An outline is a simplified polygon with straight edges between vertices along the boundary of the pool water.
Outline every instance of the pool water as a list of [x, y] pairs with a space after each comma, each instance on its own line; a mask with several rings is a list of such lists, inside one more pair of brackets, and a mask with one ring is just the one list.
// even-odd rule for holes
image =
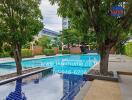
[[[80, 91], [81, 87], [85, 84], [85, 80], [83, 76], [79, 75], [65, 74], [51, 74], [47, 76], [43, 76], [43, 75], [44, 74], [40, 73], [23, 79], [17, 79], [17, 80], [7, 84], [0, 86], [0, 100], [34, 100], [73, 100], [73, 99], [78, 92]], [[24, 98], [26, 99], [21, 99]]]
[[[41, 73], [30, 76], [23, 79], [18, 79], [15, 81], [2, 85], [0, 85], [0, 100], [73, 100], [73, 99], [84, 85], [86, 81], [83, 75], [84, 74], [93, 66], [98, 63], [100, 59], [99, 55], [68, 55], [64, 56], [57, 56], [45, 58], [30, 60], [23, 60], [22, 63], [23, 68], [46, 67], [53, 67], [53, 73], [49, 74], [46, 77], [44, 73]], [[15, 62], [8, 62], [6, 63], [1, 63], [0, 66], [0, 72], [7, 73], [12, 72], [16, 70], [15, 66]]]
[[[74, 55], [58, 56], [45, 58], [30, 60], [23, 60], [22, 63], [23, 68], [27, 68], [42, 67], [53, 67], [53, 72], [56, 73], [74, 74], [81, 75], [85, 74], [89, 69], [97, 63], [98, 63], [100, 58], [99, 55], [95, 54], [96, 55], [92, 55], [88, 54], [90, 55]], [[15, 71], [15, 62], [8, 62], [10, 63], [6, 63], [0, 64], [0, 69], [1, 67], [0, 72], [5, 71], [6, 73], [10, 71], [10, 72]], [[10, 66], [12, 67], [9, 67]]]

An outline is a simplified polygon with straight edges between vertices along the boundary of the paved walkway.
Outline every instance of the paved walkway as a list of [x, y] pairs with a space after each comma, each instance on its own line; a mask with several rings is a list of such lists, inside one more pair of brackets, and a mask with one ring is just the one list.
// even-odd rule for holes
[[121, 79], [119, 84], [120, 84], [121, 91], [123, 99], [124, 100], [132, 100], [132, 76], [128, 75], [120, 75], [120, 79]]
[[116, 82], [105, 81], [99, 80], [94, 80], [92, 83], [92, 84], [89, 89], [86, 95], [83, 100], [122, 100], [121, 94], [119, 86], [120, 85]]
[[[0, 63], [13, 62], [14, 60], [14, 58], [8, 57], [4, 58], [0, 58]], [[23, 60], [38, 59], [48, 57], [44, 55], [37, 55], [39, 56], [35, 56], [30, 58], [23, 58]]]
[[[68, 55], [70, 54], [62, 54], [64, 55], [60, 54], [55, 55], [51, 56], [39, 55], [29, 58], [24, 58], [21, 60], [30, 60], [35, 59], [46, 58], [58, 56]], [[0, 58], [0, 63], [13, 62], [14, 60], [14, 58], [8, 57], [4, 58]]]
[[[110, 55], [109, 60], [109, 71], [113, 70], [114, 71], [125, 71], [132, 72], [132, 57], [128, 57], [124, 55]], [[99, 65], [98, 65], [94, 68], [99, 69]]]
[[[122, 55], [123, 56], [119, 55], [110, 55], [109, 62], [109, 71], [121, 71], [128, 72], [132, 72], [132, 58]], [[132, 100], [132, 76], [128, 75], [130, 76], [126, 75], [120, 75], [120, 80], [119, 84], [122, 96], [123, 96], [123, 100]], [[98, 69], [99, 69], [99, 65], [97, 65], [93, 68]], [[107, 99], [105, 100], [110, 100], [108, 99]]]

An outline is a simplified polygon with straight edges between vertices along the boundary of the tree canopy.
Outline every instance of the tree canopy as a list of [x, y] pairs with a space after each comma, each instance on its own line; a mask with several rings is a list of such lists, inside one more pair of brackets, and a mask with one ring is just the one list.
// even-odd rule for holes
[[72, 45], [70, 46], [82, 44], [86, 45], [91, 44], [96, 44], [96, 39], [95, 34], [91, 31], [88, 32], [84, 34], [76, 29], [72, 28], [68, 29], [63, 30], [61, 35], [60, 36], [61, 40], [64, 44], [65, 45]]
[[38, 39], [37, 43], [38, 45], [44, 47], [42, 48], [47, 49], [51, 48], [51, 39], [47, 36], [43, 36], [43, 37]]
[[119, 38], [119, 35], [123, 35], [121, 34], [124, 33], [126, 34], [126, 31], [131, 31], [129, 30], [132, 22], [131, 16], [132, 10], [131, 11], [132, 5], [132, 4], [131, 0], [128, 0], [128, 2], [124, 3], [125, 9], [125, 16], [121, 18], [116, 18], [111, 16], [110, 13], [111, 7], [114, 5], [120, 5], [122, 2], [119, 0], [82, 0], [50, 0], [53, 4], [56, 3], [59, 5], [58, 14], [63, 17], [67, 17], [70, 19], [72, 27], [74, 27], [78, 29], [84, 33], [87, 33], [87, 30], [88, 32], [90, 28], [93, 28], [97, 35], [95, 35], [100, 37], [98, 38], [97, 38], [99, 43], [105, 42], [106, 39], [109, 38], [109, 40], [115, 41], [118, 40], [117, 37]]
[[29, 41], [30, 41], [34, 38], [31, 36], [38, 34], [38, 32], [43, 26], [40, 21], [42, 17], [40, 13], [40, 11], [38, 7], [39, 1], [37, 0], [1, 0], [0, 9], [0, 29], [1, 33], [0, 36], [3, 36], [5, 39], [5, 41], [12, 45], [13, 45], [17, 42], [18, 42], [22, 45]]
[[82, 39], [82, 34], [76, 30], [74, 29], [65, 29], [67, 30], [63, 30], [61, 36], [60, 34], [61, 39], [64, 44], [64, 45], [68, 45], [68, 46], [76, 44], [80, 44]]

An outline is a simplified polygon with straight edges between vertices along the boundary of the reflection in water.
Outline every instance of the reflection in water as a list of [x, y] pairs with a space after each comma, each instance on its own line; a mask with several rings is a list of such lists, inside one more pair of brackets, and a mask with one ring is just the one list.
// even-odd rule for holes
[[83, 78], [83, 76], [79, 75], [73, 75], [67, 74], [63, 74], [63, 98], [62, 96], [61, 100], [73, 100], [74, 96], [79, 92], [81, 87], [83, 86], [85, 82]]
[[[40, 98], [38, 99], [33, 99], [35, 98], [31, 96], [31, 94], [37, 92], [37, 90], [41, 91], [42, 90], [42, 92], [38, 94], [43, 98], [44, 98], [45, 95], [48, 96], [47, 98], [49, 98], [48, 100], [73, 100], [76, 95], [80, 90], [80, 89], [85, 83], [83, 76], [79, 75], [64, 74], [60, 74], [56, 77], [58, 78], [58, 76], [60, 80], [57, 81], [59, 82], [63, 82], [62, 88], [59, 90], [63, 89], [62, 90], [60, 93], [55, 93], [58, 91], [54, 91], [54, 90], [58, 89], [58, 85], [56, 89], [56, 83], [55, 85], [54, 81], [56, 81], [56, 78], [52, 80], [53, 76], [56, 74], [52, 74], [50, 75], [46, 78], [49, 86], [51, 85], [52, 85], [52, 86], [52, 90], [50, 87], [48, 88], [47, 84], [44, 84], [47, 86], [42, 86], [44, 85], [43, 82], [46, 83], [46, 80], [44, 80], [42, 79], [46, 76], [42, 75], [45, 73], [38, 73], [40, 74], [36, 74], [23, 79], [18, 79], [16, 80], [16, 84], [15, 91], [10, 93], [6, 98], [6, 100], [40, 100]], [[48, 93], [51, 93], [54, 92], [53, 94], [56, 96], [59, 94], [61, 96], [58, 98], [52, 99], [50, 98], [51, 94]], [[34, 84], [38, 84], [36, 89], [32, 91], [31, 87], [33, 86], [31, 85]], [[28, 87], [29, 88], [31, 89], [30, 92], [30, 96], [29, 93], [26, 91], [25, 91], [24, 87], [26, 87], [28, 91]], [[43, 91], [44, 88], [49, 90], [47, 94], [47, 91]], [[32, 84], [30, 84], [28, 83], [31, 82]], [[26, 96], [25, 93], [25, 92], [27, 92]], [[50, 82], [52, 81], [53, 83], [53, 84]], [[23, 94], [22, 89], [24, 92]], [[48, 99], [44, 99], [45, 100], [46, 100]], [[39, 90], [40, 88], [41, 90]], [[36, 96], [38, 96], [37, 94]], [[22, 88], [23, 86], [23, 89]]]
[[10, 93], [8, 96], [7, 98], [6, 96], [6, 100], [27, 100], [26, 96], [25, 95], [22, 91], [22, 79], [17, 79], [16, 82], [16, 86], [15, 91]]

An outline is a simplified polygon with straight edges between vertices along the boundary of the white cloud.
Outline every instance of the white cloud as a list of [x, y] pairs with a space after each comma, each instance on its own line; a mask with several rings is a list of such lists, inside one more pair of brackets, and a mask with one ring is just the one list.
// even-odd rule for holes
[[43, 23], [44, 21], [45, 28], [52, 29], [50, 30], [57, 31], [61, 31], [62, 29], [62, 18], [58, 17], [57, 12], [57, 10], [58, 6], [56, 5], [51, 5], [49, 1], [47, 0], [41, 0], [40, 8], [41, 10], [42, 15], [44, 18]]

